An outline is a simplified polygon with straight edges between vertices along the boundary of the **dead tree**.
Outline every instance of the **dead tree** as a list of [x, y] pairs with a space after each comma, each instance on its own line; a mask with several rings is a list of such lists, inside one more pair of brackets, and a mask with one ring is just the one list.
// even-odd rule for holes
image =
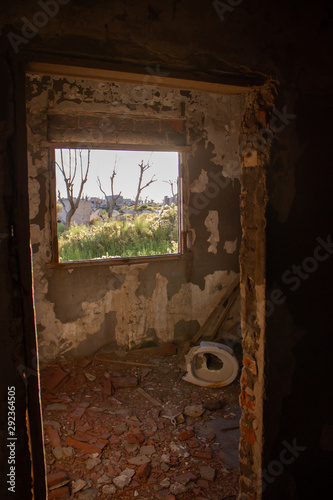
[[103, 190], [101, 182], [99, 177], [97, 175], [97, 183], [101, 192], [102, 192], [105, 198], [107, 204], [108, 210], [108, 217], [111, 218], [113, 213], [113, 211], [119, 198], [121, 194], [121, 190], [117, 196], [114, 195], [114, 179], [116, 175], [117, 159], [118, 158], [115, 159], [114, 168], [112, 174], [110, 177], [111, 193], [111, 199], [109, 199], [105, 191]]
[[175, 203], [177, 202], [177, 199], [178, 193], [175, 193], [174, 190], [174, 183], [177, 187], [177, 180], [173, 181], [169, 180], [170, 181], [162, 181], [170, 185], [171, 189], [172, 197], [172, 202]]
[[[74, 155], [72, 155], [72, 150], [68, 149], [68, 172], [67, 174], [63, 156], [63, 150], [60, 148], [60, 165], [57, 161], [56, 164], [62, 175], [66, 185], [67, 199], [70, 204], [66, 206], [64, 199], [60, 196], [60, 190], [58, 190], [58, 197], [64, 208], [66, 215], [65, 228], [67, 231], [70, 227], [72, 218], [79, 205], [85, 183], [87, 182], [90, 165], [90, 156], [91, 150], [88, 149], [87, 164], [84, 172], [82, 153], [82, 149], [78, 150], [74, 148]], [[80, 169], [80, 173], [81, 175], [79, 191], [76, 197], [74, 197], [74, 184], [78, 168]]]
[[151, 165], [149, 160], [145, 165], [143, 159], [140, 164], [138, 164], [140, 171], [138, 186], [137, 191], [134, 208], [134, 215], [136, 214], [139, 200], [142, 191], [146, 188], [152, 183], [157, 181], [157, 179], [154, 179], [155, 175], [156, 174], [154, 174], [149, 182], [148, 182], [143, 186], [142, 187], [143, 175], [144, 177], [144, 172], [151, 168]]

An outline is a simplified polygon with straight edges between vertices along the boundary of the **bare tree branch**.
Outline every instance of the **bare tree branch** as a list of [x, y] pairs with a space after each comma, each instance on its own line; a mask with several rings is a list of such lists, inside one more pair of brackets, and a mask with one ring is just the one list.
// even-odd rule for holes
[[60, 153], [60, 165], [57, 161], [56, 164], [62, 175], [65, 183], [68, 202], [69, 202], [69, 208], [66, 208], [66, 205], [58, 189], [58, 197], [63, 206], [66, 213], [65, 229], [69, 229], [72, 218], [79, 205], [85, 183], [87, 182], [90, 165], [90, 156], [91, 150], [88, 148], [87, 165], [84, 172], [82, 153], [82, 150], [78, 150], [80, 161], [80, 167], [81, 177], [79, 191], [77, 197], [74, 199], [74, 183], [77, 172], [78, 163], [77, 150], [74, 150], [74, 164], [73, 166], [72, 151], [70, 148], [68, 151], [68, 174], [67, 176], [64, 159], [63, 151], [61, 148]]
[[117, 165], [117, 156], [116, 156], [114, 164], [114, 166], [112, 174], [110, 177], [111, 193], [111, 199], [109, 199], [106, 193], [102, 188], [102, 185], [99, 177], [97, 177], [97, 183], [101, 192], [102, 192], [105, 198], [107, 204], [108, 210], [108, 217], [111, 218], [113, 213], [113, 211], [119, 198], [121, 194], [121, 190], [117, 196], [114, 195], [114, 181], [117, 171], [116, 173]]
[[157, 179], [154, 179], [155, 175], [156, 174], [154, 174], [149, 182], [147, 182], [143, 187], [142, 184], [143, 176], [146, 171], [150, 168], [151, 168], [150, 160], [151, 156], [146, 164], [144, 164], [143, 159], [138, 165], [140, 169], [140, 173], [139, 178], [137, 191], [134, 208], [134, 216], [137, 212], [138, 202], [142, 191], [146, 188], [152, 183], [157, 181]]

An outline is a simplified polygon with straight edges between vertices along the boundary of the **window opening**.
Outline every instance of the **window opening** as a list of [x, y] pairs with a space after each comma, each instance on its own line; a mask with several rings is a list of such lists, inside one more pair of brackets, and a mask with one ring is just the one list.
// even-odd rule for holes
[[56, 187], [56, 206], [58, 253], [59, 262], [136, 257], [179, 253], [181, 205], [178, 193], [179, 179], [179, 152], [143, 151], [126, 151], [98, 149], [71, 149], [67, 148], [54, 148], [54, 163]]

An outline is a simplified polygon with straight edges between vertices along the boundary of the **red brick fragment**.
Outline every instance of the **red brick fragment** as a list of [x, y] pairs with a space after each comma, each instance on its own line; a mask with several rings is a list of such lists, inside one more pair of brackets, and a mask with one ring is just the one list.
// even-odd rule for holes
[[86, 408], [82, 408], [78, 407], [72, 412], [70, 416], [75, 419], [80, 419], [82, 417], [86, 410]]
[[257, 113], [257, 118], [259, 122], [264, 126], [262, 127], [266, 127], [266, 112], [263, 110], [258, 110]]
[[207, 435], [206, 438], [207, 441], [214, 441], [216, 436], [214, 433], [211, 433]]
[[51, 500], [56, 500], [54, 499], [61, 500], [68, 500], [70, 497], [69, 488], [66, 486], [60, 488], [55, 490], [48, 493], [48, 499]]
[[251, 397], [245, 392], [247, 391], [242, 390], [240, 400], [241, 398], [241, 403], [249, 409], [253, 411], [255, 408], [255, 401], [251, 399]]
[[193, 430], [185, 430], [178, 435], [178, 439], [181, 441], [185, 441], [193, 437], [194, 435], [194, 434]]
[[105, 379], [103, 383], [103, 394], [105, 394], [110, 396], [112, 395], [114, 391], [113, 392], [113, 387], [110, 379]]
[[244, 356], [243, 359], [243, 365], [250, 371], [255, 375], [257, 375], [257, 365], [255, 361], [249, 358]]
[[81, 359], [77, 362], [77, 366], [81, 368], [85, 368], [92, 363], [92, 360], [87, 358], [83, 358]]
[[43, 384], [45, 389], [51, 392], [62, 385], [67, 381], [69, 377], [68, 373], [64, 372], [61, 368], [59, 368], [49, 376], [46, 379]]
[[250, 444], [255, 444], [256, 440], [257, 440], [256, 435], [254, 430], [244, 426], [242, 426], [241, 429], [241, 434], [244, 439]]
[[76, 440], [83, 442], [89, 442], [89, 441], [92, 437], [93, 436], [84, 433], [78, 432], [76, 432], [75, 437]]
[[94, 446], [100, 449], [101, 452], [108, 443], [108, 440], [105, 440], [101, 438], [96, 442], [95, 441]]
[[61, 445], [61, 441], [58, 432], [51, 426], [47, 426], [47, 432], [51, 443], [53, 447], [60, 447]]
[[125, 437], [126, 442], [130, 444], [136, 444], [136, 443], [140, 444], [144, 442], [145, 438], [144, 434], [143, 434], [140, 432], [129, 432], [131, 433], [127, 433]]
[[92, 445], [78, 440], [68, 436], [66, 439], [66, 444], [73, 447], [81, 450], [85, 452], [86, 454], [101, 453], [101, 447], [98, 447], [96, 443], [96, 445]]
[[150, 475], [152, 467], [150, 462], [140, 465], [136, 473], [136, 477], [139, 478], [146, 478]]
[[113, 435], [109, 438], [109, 443], [112, 444], [119, 444], [120, 442], [120, 438], [118, 437], [119, 436]]
[[173, 480], [181, 484], [185, 485], [191, 481], [195, 481], [197, 480], [197, 476], [191, 472], [187, 472], [176, 476], [173, 476]]
[[51, 488], [60, 485], [60, 486], [64, 485], [65, 481], [68, 482], [69, 480], [68, 475], [63, 471], [58, 472], [52, 473], [47, 475], [47, 482], [48, 488]]
[[209, 484], [207, 480], [203, 479], [199, 479], [197, 482], [197, 485], [204, 489], [207, 489], [209, 486]]

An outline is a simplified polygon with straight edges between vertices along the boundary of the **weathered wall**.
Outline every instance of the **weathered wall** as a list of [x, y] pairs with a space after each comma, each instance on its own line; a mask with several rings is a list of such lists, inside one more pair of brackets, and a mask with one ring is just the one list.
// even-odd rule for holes
[[[36, 309], [39, 345], [42, 358], [49, 359], [59, 354], [69, 353], [79, 355], [91, 353], [104, 345], [117, 344], [131, 348], [147, 340], [163, 341], [178, 340], [193, 336], [193, 322], [197, 322], [197, 329], [218, 301], [224, 287], [239, 270], [238, 259], [241, 237], [239, 204], [240, 182], [240, 165], [238, 153], [238, 139], [243, 110], [244, 96], [226, 96], [162, 89], [156, 87], [30, 76], [27, 89], [29, 177], [31, 235], [33, 253]], [[192, 150], [183, 154], [184, 198], [184, 228], [191, 238], [191, 249], [185, 249], [184, 255], [174, 259], [115, 265], [108, 261], [101, 265], [47, 267], [52, 261], [52, 243], [50, 206], [51, 172], [48, 149], [42, 142], [47, 140], [82, 143], [87, 139], [95, 144], [142, 145], [174, 147], [188, 145]], [[239, 301], [230, 316], [234, 318], [239, 314]]]

